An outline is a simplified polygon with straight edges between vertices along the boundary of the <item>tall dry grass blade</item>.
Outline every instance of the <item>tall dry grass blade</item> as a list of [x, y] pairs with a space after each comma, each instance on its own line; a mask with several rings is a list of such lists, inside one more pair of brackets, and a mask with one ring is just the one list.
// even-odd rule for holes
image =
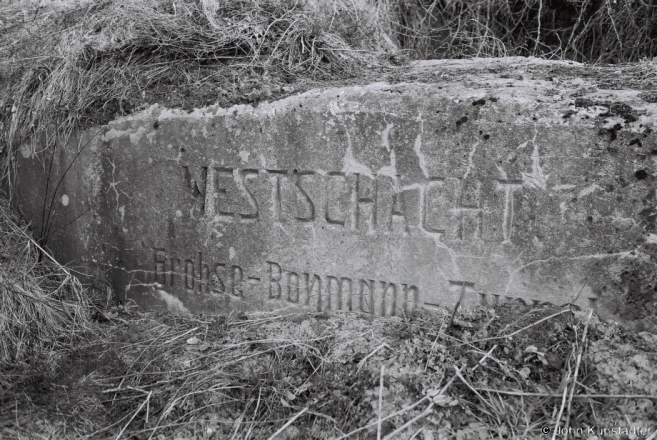
[[381, 431], [382, 425], [381, 420], [382, 416], [383, 396], [383, 390], [384, 376], [385, 366], [382, 364], [380, 372], [379, 390], [378, 403], [378, 415], [377, 436], [377, 440], [381, 440]]
[[144, 406], [148, 404], [152, 395], [152, 392], [153, 391], [149, 392], [145, 400], [144, 401], [134, 413], [130, 419], [126, 424], [121, 430], [116, 437], [115, 440], [119, 440], [123, 434], [123, 433], [134, 419]]
[[[573, 378], [571, 368], [568, 364], [568, 368], [563, 377], [560, 386], [560, 391], [563, 387], [562, 394], [562, 399], [561, 404], [558, 411], [556, 415], [555, 426], [554, 425], [552, 440], [555, 440], [564, 410], [567, 406], [569, 391], [569, 386], [571, 382], [576, 383], [576, 378], [577, 377]], [[574, 341], [576, 342], [572, 344], [572, 347], [570, 359], [576, 358], [575, 354], [577, 350], [577, 340]]]
[[593, 313], [593, 309], [590, 309], [587, 317], [583, 333], [580, 347], [578, 353], [576, 361], [575, 370], [573, 376], [572, 385], [570, 390], [567, 408], [566, 417], [566, 422], [565, 429], [564, 440], [567, 440], [568, 436], [568, 429], [570, 422], [570, 418], [573, 395], [578, 382], [577, 381], [579, 369], [586, 343], [589, 325]]
[[[380, 420], [382, 422], [392, 418], [405, 413], [413, 409], [422, 403], [427, 400], [431, 398], [428, 396], [424, 396], [413, 404], [387, 416]], [[366, 425], [362, 427], [356, 429], [348, 433], [337, 438], [336, 440], [342, 440], [369, 428], [377, 425], [380, 422], [377, 420]]]
[[387, 435], [383, 440], [391, 440], [396, 439], [399, 434], [418, 421], [432, 413], [434, 405], [432, 401], [423, 412], [418, 415], [414, 417], [392, 432]]
[[270, 436], [268, 440], [273, 440], [295, 421], [306, 412], [310, 408], [306, 407], [296, 414], [289, 420], [280, 428], [275, 433]]
[[8, 199], [0, 193], [0, 335], [0, 365], [6, 368], [0, 370], [0, 384], [10, 380], [6, 374], [29, 374], [29, 370], [20, 371], [16, 367], [30, 360], [37, 364], [42, 361], [48, 364], [46, 370], [54, 371], [66, 355], [72, 342], [93, 329], [90, 314], [90, 302], [79, 280], [65, 267], [60, 264], [26, 232], [26, 226], [19, 226], [20, 218], [12, 212]]

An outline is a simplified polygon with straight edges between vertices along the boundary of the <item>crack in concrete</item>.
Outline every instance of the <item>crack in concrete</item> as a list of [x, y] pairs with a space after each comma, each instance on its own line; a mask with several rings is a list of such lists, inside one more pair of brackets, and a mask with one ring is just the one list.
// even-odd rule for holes
[[[521, 172], [523, 183], [525, 185], [534, 188], [539, 188], [545, 190], [549, 175], [545, 175], [540, 164], [540, 154], [538, 145], [536, 141], [538, 130], [535, 130], [534, 138], [531, 141], [534, 146], [532, 156], [532, 171], [530, 174]], [[520, 149], [526, 147], [530, 141], [528, 140], [516, 148]]]
[[576, 188], [576, 185], [572, 184], [564, 184], [562, 185], [556, 185], [551, 188], [554, 190], [559, 191], [570, 190]]
[[426, 160], [421, 150], [422, 144], [422, 136], [424, 133], [423, 124], [424, 122], [422, 118], [422, 113], [420, 112], [416, 121], [420, 122], [420, 132], [417, 136], [414, 145], [414, 150], [418, 158], [420, 168], [427, 179], [429, 178], [429, 174], [427, 169]]
[[345, 129], [345, 133], [347, 138], [347, 150], [345, 154], [344, 161], [344, 165], [342, 171], [345, 175], [358, 174], [362, 174], [367, 176], [370, 178], [374, 178], [373, 174], [369, 167], [356, 161], [354, 157], [353, 151], [353, 147], [350, 135], [346, 124], [343, 124]]
[[426, 201], [425, 198], [426, 196], [425, 185], [417, 183], [401, 187], [403, 191], [410, 190], [418, 190], [420, 195], [419, 217], [420, 219], [418, 229], [433, 240], [437, 248], [440, 249], [446, 250], [450, 258], [453, 269], [453, 276], [447, 277], [442, 269], [438, 268], [445, 278], [446, 280], [454, 277], [461, 279], [463, 275], [458, 264], [458, 256], [455, 251], [448, 246], [442, 239], [444, 235], [444, 232], [433, 232], [426, 229], [423, 221], [426, 207], [425, 206]]
[[146, 275], [150, 273], [155, 273], [154, 271], [145, 269], [127, 269], [121, 266], [118, 266], [114, 264], [110, 263], [100, 262], [101, 263], [96, 263], [98, 264], [105, 267], [109, 269], [114, 269], [119, 270], [127, 274], [131, 274], [136, 275], [134, 274], [142, 273]]
[[391, 152], [391, 148], [389, 144], [389, 134], [391, 130], [394, 126], [394, 124], [388, 123], [384, 116], [384, 121], [387, 125], [385, 129], [383, 130], [381, 134], [381, 138], [382, 146], [384, 146], [388, 152]]
[[385, 114], [384, 117], [384, 122], [386, 122], [386, 128], [382, 131], [381, 136], [381, 143], [384, 148], [388, 151], [390, 160], [390, 165], [382, 168], [378, 171], [377, 175], [385, 175], [390, 177], [396, 182], [398, 178], [397, 174], [396, 165], [396, 155], [394, 149], [392, 149], [389, 143], [389, 134], [391, 130], [394, 126], [394, 124], [388, 123], [385, 119]]
[[506, 173], [502, 167], [501, 167], [497, 164], [495, 164], [496, 167], [500, 173], [501, 177], [501, 180], [508, 180], [508, 177]]
[[567, 206], [565, 201], [562, 201], [559, 206], [561, 215], [561, 219], [562, 223], [566, 223], [565, 215], [566, 209], [567, 211]]
[[112, 182], [109, 183], [109, 187], [106, 193], [111, 190], [115, 191], [116, 199], [117, 210], [121, 216], [121, 220], [123, 221], [125, 213], [125, 209], [121, 213], [121, 207], [119, 197], [120, 199], [120, 195], [116, 187], [116, 186], [122, 182], [116, 182], [115, 173], [117, 168], [113, 160], [107, 159], [112, 167]]
[[474, 166], [473, 159], [477, 149], [479, 142], [477, 142], [473, 145], [472, 149], [469, 154], [467, 167], [465, 172], [463, 176], [464, 183], [466, 179]]
[[578, 197], [581, 198], [591, 194], [597, 189], [603, 190], [601, 189], [604, 189], [595, 183], [584, 189], [579, 192]]

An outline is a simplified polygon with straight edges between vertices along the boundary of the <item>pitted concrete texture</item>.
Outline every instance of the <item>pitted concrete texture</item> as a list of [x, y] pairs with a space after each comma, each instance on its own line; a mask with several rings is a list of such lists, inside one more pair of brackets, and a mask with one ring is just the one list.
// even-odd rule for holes
[[[480, 60], [418, 63], [416, 83], [376, 84], [311, 91], [255, 107], [205, 108], [189, 113], [154, 106], [140, 113], [85, 132], [53, 156], [24, 147], [19, 166], [18, 203], [38, 231], [51, 216], [49, 245], [61, 260], [98, 267], [118, 294], [151, 307], [205, 313], [303, 306], [316, 310], [352, 310], [381, 315], [406, 315], [420, 308], [453, 307], [463, 293], [463, 306], [491, 305], [512, 298], [596, 308], [602, 315], [651, 323], [657, 308], [657, 248], [655, 180], [657, 173], [657, 143], [654, 131], [657, 105], [643, 100], [639, 91], [598, 89], [580, 73], [588, 69], [578, 65], [534, 61], [554, 75], [532, 79], [521, 66], [505, 61]], [[53, 208], [44, 216], [43, 205]], [[48, 172], [50, 181], [44, 205]]]

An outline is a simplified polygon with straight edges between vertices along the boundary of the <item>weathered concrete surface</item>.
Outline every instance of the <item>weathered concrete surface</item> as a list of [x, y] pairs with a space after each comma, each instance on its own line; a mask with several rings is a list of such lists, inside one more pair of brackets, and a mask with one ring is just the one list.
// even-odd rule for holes
[[[54, 156], [46, 206], [54, 199], [49, 245], [62, 260], [95, 265], [104, 271], [115, 291], [148, 306], [207, 313], [303, 305], [316, 309], [356, 310], [382, 315], [410, 313], [420, 307], [454, 306], [465, 285], [464, 305], [492, 304], [512, 297], [597, 308], [603, 315], [654, 322], [657, 281], [657, 248], [655, 180], [657, 176], [656, 104], [642, 100], [638, 91], [599, 90], [564, 63], [534, 62], [554, 74], [546, 79], [523, 78], [524, 67], [497, 61], [419, 63], [417, 83], [379, 84], [311, 91], [257, 107], [203, 108], [189, 114], [157, 107], [88, 131]], [[17, 189], [22, 212], [40, 229], [49, 157], [23, 147]]]

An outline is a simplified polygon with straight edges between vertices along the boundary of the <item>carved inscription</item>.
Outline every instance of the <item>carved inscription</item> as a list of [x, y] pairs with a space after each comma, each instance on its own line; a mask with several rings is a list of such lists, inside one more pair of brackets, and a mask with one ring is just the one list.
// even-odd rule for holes
[[[191, 294], [225, 294], [237, 300], [250, 299], [245, 297], [250, 286], [256, 286], [262, 300], [282, 301], [320, 311], [350, 311], [382, 316], [409, 316], [422, 305], [441, 309], [443, 305], [421, 300], [419, 287], [410, 283], [402, 283], [368, 278], [348, 277], [332, 274], [327, 275], [291, 270], [282, 267], [277, 261], [263, 261], [263, 267], [257, 272], [265, 276], [250, 276], [245, 269], [238, 265], [206, 260], [200, 251], [189, 259], [161, 248], [153, 248], [154, 262], [153, 281], [165, 289], [183, 290]], [[485, 307], [491, 307], [510, 300], [526, 301], [522, 298], [487, 293], [476, 289], [474, 281], [448, 280], [448, 285], [444, 293], [458, 304], [467, 298], [469, 303]], [[590, 306], [595, 309], [597, 298], [589, 298]]]
[[[514, 194], [522, 188], [522, 180], [497, 180], [491, 192], [503, 192], [504, 204], [497, 212], [486, 208], [482, 202], [484, 189], [481, 181], [472, 179], [431, 177], [421, 182], [404, 185], [401, 178], [394, 179], [388, 175], [368, 176], [356, 173], [351, 174], [335, 171], [321, 173], [309, 170], [241, 169], [226, 167], [184, 167], [183, 172], [186, 184], [194, 201], [193, 211], [209, 219], [226, 223], [251, 223], [263, 220], [280, 223], [298, 222], [303, 223], [320, 222], [345, 233], [366, 234], [374, 233], [421, 234], [449, 240], [497, 240], [510, 243], [513, 233]], [[496, 225], [494, 234], [489, 232], [491, 223]], [[491, 218], [494, 213], [502, 218]]]
[[190, 293], [203, 294], [212, 293], [229, 295], [237, 299], [244, 299], [247, 284], [259, 285], [265, 300], [281, 300], [318, 311], [340, 310], [361, 312], [381, 316], [407, 316], [413, 313], [420, 304], [420, 292], [417, 286], [407, 283], [395, 283], [390, 281], [347, 277], [335, 275], [324, 275], [284, 269], [277, 262], [265, 261], [265, 278], [249, 276], [241, 266], [205, 260], [202, 252], [198, 251], [193, 258], [188, 258], [166, 251], [162, 248], [154, 248], [154, 282], [165, 288], [180, 289]]
[[172, 253], [168, 253], [162, 248], [154, 248], [154, 254], [155, 268], [153, 280], [164, 287], [179, 288], [195, 293], [226, 293], [236, 297], [243, 297], [243, 283], [245, 282], [243, 269], [239, 266], [215, 262], [204, 262], [202, 252], [197, 252], [194, 258], [185, 258]]
[[318, 311], [333, 310], [354, 311], [383, 316], [406, 316], [412, 314], [420, 302], [420, 293], [417, 286], [403, 283], [399, 284], [386, 281], [363, 278], [362, 279], [329, 275], [324, 276], [316, 274], [292, 271], [284, 269], [276, 262], [268, 261], [268, 271], [267, 290], [269, 298], [282, 300], [309, 307]]

